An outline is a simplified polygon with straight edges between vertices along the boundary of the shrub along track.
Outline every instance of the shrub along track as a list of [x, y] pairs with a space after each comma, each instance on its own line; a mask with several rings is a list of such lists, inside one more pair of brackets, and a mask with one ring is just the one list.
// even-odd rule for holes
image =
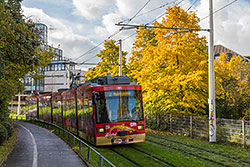
[[[220, 156], [227, 159], [234, 161], [238, 163], [240, 163], [244, 165], [250, 165], [250, 162], [248, 161], [241, 160], [228, 155], [223, 154], [213, 151], [209, 150], [199, 147], [192, 145], [190, 145], [183, 143], [173, 140], [170, 139], [166, 137], [158, 136], [147, 133], [147, 136], [151, 136], [150, 137], [164, 140], [170, 142], [180, 145], [181, 145], [188, 148], [197, 149], [197, 150], [206, 152], [216, 156]], [[150, 141], [148, 138], [147, 141]]]

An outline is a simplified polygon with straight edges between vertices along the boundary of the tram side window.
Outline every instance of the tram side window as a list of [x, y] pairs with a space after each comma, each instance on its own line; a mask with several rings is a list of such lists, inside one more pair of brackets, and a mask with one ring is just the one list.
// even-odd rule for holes
[[55, 66], [54, 63], [51, 67], [51, 71], [54, 71], [55, 70]]
[[64, 115], [65, 117], [65, 112], [67, 109], [67, 100], [65, 98], [63, 101], [63, 109]]
[[87, 109], [88, 107], [88, 112], [91, 113], [89, 112], [93, 112], [92, 100], [89, 96], [89, 98], [87, 97], [85, 98]]
[[61, 71], [62, 65], [63, 64], [58, 64], [58, 71]]
[[62, 66], [61, 70], [64, 71], [65, 69], [65, 64], [62, 64]]
[[[66, 100], [63, 100], [63, 111], [65, 112], [67, 110], [66, 105], [67, 107], [66, 103]], [[65, 114], [64, 113], [64, 115], [65, 115]]]
[[100, 93], [100, 97], [98, 98], [97, 102], [96, 106], [97, 105], [96, 109], [97, 111], [96, 115], [97, 123], [107, 123], [111, 121], [109, 120], [107, 111], [105, 97], [104, 93]]
[[51, 71], [51, 65], [48, 65], [48, 71]]
[[72, 97], [71, 102], [71, 109], [75, 110], [75, 101]]

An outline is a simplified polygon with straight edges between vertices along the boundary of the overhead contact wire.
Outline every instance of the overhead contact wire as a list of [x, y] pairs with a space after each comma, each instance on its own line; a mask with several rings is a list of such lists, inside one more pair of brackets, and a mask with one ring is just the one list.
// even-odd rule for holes
[[[83, 54], [79, 57], [74, 60], [77, 60], [82, 57], [88, 54], [95, 49], [101, 45], [107, 40], [108, 40], [119, 33], [119, 32], [123, 30], [124, 27], [121, 27], [119, 30], [111, 35], [106, 39], [100, 43], [96, 46], [91, 49]], [[139, 12], [138, 10], [135, 15], [129, 19], [128, 23], [134, 19], [149, 3], [151, 0], [148, 0], [140, 10], [139, 8]], [[96, 55], [86, 60], [79, 64], [84, 64], [85, 62], [90, 60], [94, 58], [95, 56], [96, 58]]]

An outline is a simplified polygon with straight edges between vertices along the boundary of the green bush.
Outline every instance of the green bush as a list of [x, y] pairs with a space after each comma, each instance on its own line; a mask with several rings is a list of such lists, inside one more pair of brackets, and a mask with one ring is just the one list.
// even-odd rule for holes
[[13, 124], [9, 121], [4, 121], [0, 123], [5, 127], [7, 131], [7, 136], [8, 134], [7, 138], [8, 138], [12, 135], [13, 131]]
[[7, 140], [8, 135], [7, 128], [6, 130], [5, 126], [3, 126], [0, 122], [0, 145], [6, 140]]

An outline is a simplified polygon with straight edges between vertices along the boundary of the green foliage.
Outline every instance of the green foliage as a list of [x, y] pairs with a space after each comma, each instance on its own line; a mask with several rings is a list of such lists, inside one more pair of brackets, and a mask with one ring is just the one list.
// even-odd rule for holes
[[7, 141], [8, 135], [8, 133], [6, 127], [5, 129], [5, 125], [4, 127], [0, 122], [0, 146], [6, 139]]
[[8, 111], [7, 113], [8, 109], [8, 95], [3, 93], [3, 94], [0, 95], [0, 122], [7, 118], [8, 116]]
[[8, 139], [12, 134], [13, 132], [13, 125], [12, 120], [8, 119], [7, 119], [4, 121], [0, 123], [6, 128], [7, 132]]
[[21, 10], [20, 0], [12, 0], [6, 1], [0, 0], [0, 14], [1, 18], [0, 25], [0, 84], [0, 119], [8, 118], [8, 103], [10, 98], [15, 94], [23, 90], [23, 85], [21, 82], [25, 75], [30, 74], [34, 78], [41, 78], [38, 69], [46, 65], [50, 61], [53, 56], [53, 52], [51, 47], [43, 46], [40, 45], [39, 38], [35, 31], [33, 22], [30, 20], [28, 20], [22, 15]]
[[0, 166], [2, 167], [2, 166], [1, 162], [2, 164], [6, 159], [9, 154], [10, 154], [14, 147], [16, 142], [17, 137], [15, 131], [14, 131], [12, 136], [7, 140], [5, 141], [1, 144], [0, 145]]

